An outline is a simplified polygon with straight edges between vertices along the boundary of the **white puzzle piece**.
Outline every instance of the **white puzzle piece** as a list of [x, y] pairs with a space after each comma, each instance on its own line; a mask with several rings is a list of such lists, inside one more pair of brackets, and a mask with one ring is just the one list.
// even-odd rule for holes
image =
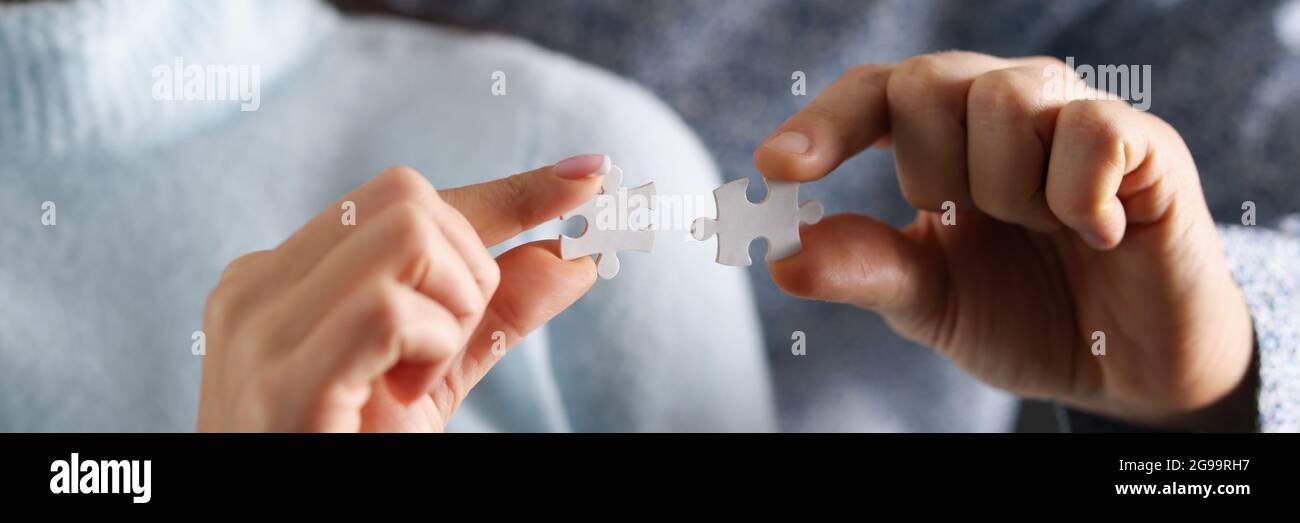
[[746, 195], [749, 179], [738, 179], [723, 185], [713, 191], [717, 206], [717, 219], [699, 218], [692, 223], [691, 231], [694, 238], [702, 241], [718, 235], [717, 263], [733, 266], [749, 266], [752, 262], [748, 252], [750, 243], [758, 237], [766, 238], [768, 246], [764, 261], [774, 261], [793, 255], [801, 250], [799, 224], [816, 224], [822, 217], [825, 208], [814, 199], [800, 204], [798, 200], [799, 183], [766, 179], [767, 195], [760, 203], [750, 203]]
[[[586, 228], [578, 237], [561, 236], [561, 257], [567, 260], [595, 254], [599, 276], [609, 280], [618, 274], [620, 267], [617, 251], [631, 250], [649, 252], [653, 250], [655, 231], [649, 226], [648, 213], [654, 208], [653, 199], [655, 192], [654, 183], [649, 183], [630, 189], [621, 187], [623, 172], [619, 167], [610, 165], [608, 157], [601, 169], [604, 173], [601, 193], [580, 207], [563, 215], [562, 220], [581, 215], [586, 219]], [[633, 213], [644, 207], [647, 219], [642, 228], [634, 227]]]

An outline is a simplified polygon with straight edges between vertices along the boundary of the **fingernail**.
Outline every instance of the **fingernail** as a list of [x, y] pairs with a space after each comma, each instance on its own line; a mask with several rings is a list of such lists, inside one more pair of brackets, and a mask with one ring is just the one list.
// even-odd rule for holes
[[600, 154], [586, 154], [571, 157], [557, 163], [553, 168], [553, 174], [563, 179], [579, 179], [607, 174], [611, 166], [611, 162], [608, 156]]
[[767, 142], [765, 146], [781, 151], [801, 155], [807, 153], [811, 145], [810, 139], [805, 135], [801, 133], [792, 131], [787, 131], [778, 135]]

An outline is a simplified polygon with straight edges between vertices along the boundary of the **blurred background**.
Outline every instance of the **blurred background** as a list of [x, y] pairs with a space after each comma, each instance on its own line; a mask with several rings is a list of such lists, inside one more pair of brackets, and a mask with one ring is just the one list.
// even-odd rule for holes
[[[846, 0], [539, 0], [339, 0], [336, 5], [350, 13], [390, 13], [463, 28], [516, 35], [636, 80], [670, 104], [702, 138], [727, 179], [757, 176], [750, 159], [754, 147], [771, 130], [854, 64], [898, 61], [913, 55], [956, 48], [1005, 56], [1048, 55], [1082, 64], [1151, 64], [1153, 72], [1151, 111], [1176, 126], [1196, 157], [1210, 208], [1219, 223], [1237, 223], [1245, 200], [1256, 202], [1261, 226], [1297, 227], [1280, 219], [1300, 209], [1298, 174], [1300, 127], [1300, 1], [1262, 0], [1239, 2], [1192, 0], [1068, 1]], [[749, 269], [761, 310], [784, 430], [997, 430], [1054, 431], [1057, 427], [1052, 405], [1024, 401], [1013, 426], [951, 426], [952, 414], [979, 407], [971, 404], [994, 395], [930, 351], [897, 338], [876, 316], [845, 306], [782, 299], [760, 263]], [[806, 195], [824, 201], [829, 212], [863, 212], [901, 226], [914, 216], [899, 192], [888, 153], [873, 150], [843, 165], [835, 174], [804, 189]], [[899, 413], [897, 426], [857, 427], [838, 421], [843, 409], [869, 409], [882, 420], [899, 404], [931, 406], [926, 412]], [[816, 358], [789, 358], [788, 337], [793, 330], [806, 330]], [[791, 96], [792, 72], [806, 73], [808, 97]]]

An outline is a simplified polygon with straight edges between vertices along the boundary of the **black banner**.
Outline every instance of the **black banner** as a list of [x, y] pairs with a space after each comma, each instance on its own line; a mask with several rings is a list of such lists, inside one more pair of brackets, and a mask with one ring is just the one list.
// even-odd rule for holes
[[970, 500], [1016, 508], [1030, 503], [1073, 509], [1125, 505], [1193, 508], [1287, 503], [1296, 492], [1299, 439], [1293, 435], [1144, 434], [987, 435], [887, 434], [804, 435], [400, 435], [0, 434], [0, 459], [4, 463], [0, 494], [7, 508], [20, 505], [75, 506], [150, 512], [159, 507], [221, 507], [227, 510], [269, 503], [314, 509], [382, 503], [480, 501], [494, 507], [533, 500], [558, 508], [596, 495], [606, 500], [647, 498], [657, 503], [726, 502], [751, 508], [816, 499], [818, 504], [877, 503], [862, 510], [900, 503]]

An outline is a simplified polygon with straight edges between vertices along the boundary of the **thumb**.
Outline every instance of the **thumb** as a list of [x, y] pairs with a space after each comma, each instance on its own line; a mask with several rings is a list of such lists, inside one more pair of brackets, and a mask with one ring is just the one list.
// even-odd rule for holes
[[567, 261], [560, 258], [558, 240], [545, 240], [519, 245], [496, 258], [501, 270], [501, 285], [488, 305], [482, 321], [470, 337], [465, 349], [452, 364], [446, 380], [447, 388], [434, 391], [433, 398], [440, 410], [449, 418], [465, 396], [505, 354], [506, 350], [516, 344], [530, 332], [554, 317], [578, 300], [596, 281], [595, 263], [589, 256]]
[[590, 154], [572, 157], [553, 165], [491, 181], [443, 191], [439, 193], [444, 200], [463, 214], [476, 231], [485, 246], [491, 246], [500, 243], [583, 204], [592, 198], [601, 189], [600, 177], [609, 171], [610, 159], [605, 155]]
[[801, 228], [802, 251], [794, 255], [771, 263], [769, 268], [775, 282], [785, 292], [797, 297], [847, 303], [878, 311], [888, 316], [904, 316], [930, 311], [930, 307], [942, 301], [945, 273], [938, 257], [929, 254], [912, 236], [926, 233], [919, 229], [901, 232], [885, 224], [861, 215], [840, 214]]

